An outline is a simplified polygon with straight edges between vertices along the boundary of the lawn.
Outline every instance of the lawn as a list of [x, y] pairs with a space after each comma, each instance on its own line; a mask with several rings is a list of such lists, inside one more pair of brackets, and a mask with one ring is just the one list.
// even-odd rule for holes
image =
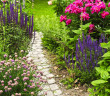
[[46, 16], [49, 15], [49, 17], [53, 17], [54, 13], [55, 14], [53, 9], [54, 7], [54, 5], [48, 5], [48, 0], [34, 0], [34, 6], [33, 10], [35, 15], [34, 14], [34, 18], [38, 18], [42, 16], [42, 15]]

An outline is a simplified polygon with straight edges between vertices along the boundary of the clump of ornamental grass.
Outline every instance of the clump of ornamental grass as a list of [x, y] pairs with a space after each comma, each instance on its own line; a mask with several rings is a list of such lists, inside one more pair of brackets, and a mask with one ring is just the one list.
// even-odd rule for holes
[[[0, 95], [3, 96], [37, 96], [38, 92], [43, 89], [42, 88], [41, 84], [43, 83], [47, 83], [45, 82], [47, 81], [42, 78], [43, 74], [42, 72], [38, 71], [37, 70], [37, 65], [34, 64], [33, 60], [27, 60], [28, 57], [22, 57], [24, 56], [19, 57], [18, 58], [17, 53], [15, 53], [15, 59], [14, 59], [10, 56], [4, 55], [4, 60], [2, 61], [0, 61]], [[24, 50], [20, 51], [23, 52], [23, 51]]]
[[[84, 33], [81, 40], [79, 37], [77, 44], [76, 42], [76, 48], [75, 53], [76, 54], [72, 55], [72, 59], [69, 54], [68, 56], [68, 61], [67, 58], [64, 56], [65, 61], [67, 65], [67, 68], [73, 68], [71, 69], [75, 72], [75, 76], [77, 76], [74, 78], [78, 78], [78, 79], [82, 84], [86, 83], [90, 84], [91, 80], [97, 79], [96, 78], [95, 67], [96, 67], [100, 66], [97, 64], [99, 60], [102, 60], [102, 57], [105, 52], [107, 52], [107, 50], [101, 47], [100, 44], [100, 43], [105, 42], [107, 42], [107, 40], [106, 40], [104, 35], [102, 33], [101, 36], [99, 39], [99, 41], [97, 40], [92, 40], [91, 36], [89, 35], [85, 37], [84, 38]], [[75, 57], [73, 56], [75, 55]]]

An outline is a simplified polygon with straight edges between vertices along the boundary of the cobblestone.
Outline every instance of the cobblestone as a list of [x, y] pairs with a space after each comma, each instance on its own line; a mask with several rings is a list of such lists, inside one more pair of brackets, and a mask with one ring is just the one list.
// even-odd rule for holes
[[62, 92], [58, 86], [59, 85], [55, 84], [55, 82], [54, 75], [49, 72], [49, 71], [51, 67], [48, 63], [48, 60], [46, 59], [44, 54], [43, 53], [43, 49], [41, 48], [43, 48], [41, 44], [42, 43], [41, 39], [42, 35], [41, 31], [40, 33], [36, 32], [35, 34], [36, 34], [34, 42], [32, 38], [32, 41], [34, 43], [32, 43], [29, 45], [33, 48], [31, 50], [27, 56], [29, 56], [28, 60], [33, 59], [35, 65], [36, 64], [38, 67], [38, 71], [42, 71], [43, 73], [43, 74], [42, 78], [48, 81], [47, 82], [45, 85], [42, 85], [43, 90], [40, 92], [39, 92], [37, 96], [42, 96], [46, 91], [47, 93], [47, 95], [45, 94], [45, 96], [60, 96], [64, 96]]

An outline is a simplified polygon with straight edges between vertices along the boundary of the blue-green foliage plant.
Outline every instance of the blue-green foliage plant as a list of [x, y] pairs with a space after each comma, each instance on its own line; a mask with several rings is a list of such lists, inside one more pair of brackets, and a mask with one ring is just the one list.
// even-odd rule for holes
[[102, 60], [98, 62], [98, 63], [100, 67], [95, 67], [96, 71], [96, 72], [99, 76], [99, 78], [98, 79], [91, 82], [91, 83], [93, 86], [93, 87], [88, 89], [89, 93], [90, 91], [90, 96], [110, 96], [110, 41], [107, 43], [101, 43], [101, 47], [104, 48], [108, 49], [107, 50], [107, 51], [102, 57], [104, 58]]

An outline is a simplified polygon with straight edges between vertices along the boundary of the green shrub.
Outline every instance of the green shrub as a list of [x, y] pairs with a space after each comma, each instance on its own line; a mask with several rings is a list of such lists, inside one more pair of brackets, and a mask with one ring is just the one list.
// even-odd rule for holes
[[110, 41], [107, 43], [103, 43], [100, 45], [104, 48], [108, 49], [107, 53], [106, 53], [102, 56], [103, 58], [104, 59], [100, 61], [97, 63], [101, 66], [100, 67], [96, 67], [96, 71], [97, 73], [100, 77], [96, 80], [91, 82], [91, 83], [93, 86], [94, 87], [87, 89], [91, 92], [90, 96], [97, 96], [95, 95], [100, 96], [110, 96]]
[[[25, 34], [27, 33], [26, 30], [20, 28], [18, 25], [10, 24], [11, 25], [1, 26], [3, 27], [0, 26], [1, 31], [0, 29], [1, 44], [3, 46], [1, 47], [0, 48], [2, 51], [2, 52], [6, 52], [8, 54], [13, 56], [15, 52], [17, 52], [19, 56], [19, 51], [23, 49], [24, 50], [27, 52], [27, 48], [30, 42], [29, 36]], [[25, 53], [24, 55], [26, 55]]]

